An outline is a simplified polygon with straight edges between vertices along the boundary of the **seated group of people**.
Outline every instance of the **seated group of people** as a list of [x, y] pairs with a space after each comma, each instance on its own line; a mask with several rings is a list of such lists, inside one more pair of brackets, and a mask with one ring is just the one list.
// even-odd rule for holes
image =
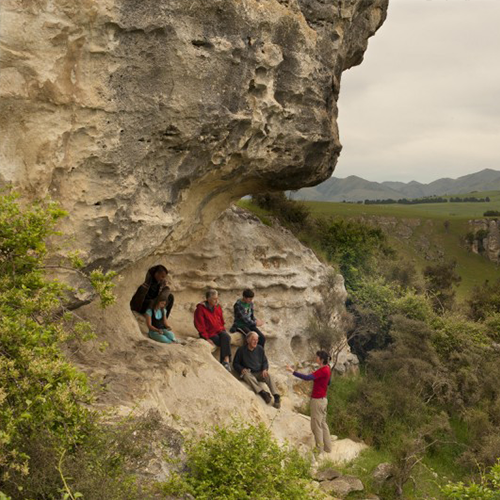
[[[268, 404], [272, 402], [275, 408], [280, 408], [280, 396], [268, 371], [269, 365], [264, 349], [266, 339], [259, 327], [264, 323], [255, 318], [253, 301], [254, 292], [247, 288], [234, 305], [234, 322], [230, 330], [231, 333], [239, 332], [245, 336], [245, 344], [238, 348], [234, 358], [233, 367], [240, 377]], [[137, 290], [130, 303], [131, 309], [145, 316], [150, 338], [163, 343], [178, 343], [168, 321], [175, 299], [166, 283], [168, 271], [163, 265], [157, 265], [148, 270], [145, 281]], [[220, 363], [231, 372], [231, 338], [226, 329], [222, 309], [218, 302], [218, 291], [211, 289], [206, 292], [206, 300], [197, 305], [194, 316], [194, 324], [201, 338], [220, 348]], [[270, 393], [262, 389], [259, 382], [267, 383]]]

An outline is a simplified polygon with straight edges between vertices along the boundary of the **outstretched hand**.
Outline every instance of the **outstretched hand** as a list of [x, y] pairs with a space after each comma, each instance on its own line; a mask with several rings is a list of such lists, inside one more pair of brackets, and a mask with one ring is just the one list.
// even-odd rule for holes
[[290, 372], [291, 373], [295, 372], [294, 371], [294, 370], [290, 365], [286, 365], [286, 370]]

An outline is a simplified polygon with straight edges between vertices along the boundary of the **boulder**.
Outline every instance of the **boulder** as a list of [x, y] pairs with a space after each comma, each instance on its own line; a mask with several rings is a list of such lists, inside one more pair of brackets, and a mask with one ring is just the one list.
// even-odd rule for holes
[[329, 454], [325, 453], [323, 455], [323, 459], [332, 461], [334, 463], [344, 463], [349, 462], [355, 459], [363, 450], [367, 448], [366, 444], [360, 442], [356, 442], [350, 439], [346, 438], [344, 439], [336, 440], [332, 442], [332, 450]]
[[392, 464], [388, 463], [382, 463], [377, 465], [373, 471], [372, 475], [374, 482], [380, 485], [385, 482], [393, 476], [393, 468]]
[[363, 491], [364, 489], [363, 483], [357, 478], [353, 476], [343, 476], [330, 481], [325, 481], [320, 484], [321, 489], [326, 492], [331, 492], [340, 498], [344, 498], [352, 492], [359, 491]]
[[7, 0], [0, 2], [1, 35], [0, 120], [2, 143], [0, 150], [0, 183], [13, 183], [27, 199], [49, 195], [62, 203], [69, 213], [63, 229], [75, 238], [71, 244], [80, 249], [88, 265], [121, 270], [158, 251], [177, 252], [196, 242], [212, 222], [230, 203], [249, 193], [297, 188], [318, 183], [332, 175], [341, 148], [337, 123], [337, 102], [342, 72], [361, 62], [369, 40], [385, 20], [389, 0], [368, 0], [338, 3], [303, 0], [143, 0], [110, 0], [71, 2], [64, 0]]
[[328, 468], [314, 474], [315, 479], [316, 479], [321, 482], [324, 481], [330, 481], [337, 478], [341, 477], [343, 475], [338, 471], [332, 468]]

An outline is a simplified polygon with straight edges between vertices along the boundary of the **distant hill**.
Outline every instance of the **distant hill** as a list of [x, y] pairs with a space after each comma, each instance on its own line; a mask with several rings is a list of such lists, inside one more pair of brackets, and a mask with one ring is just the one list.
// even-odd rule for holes
[[456, 179], [442, 178], [427, 184], [412, 181], [408, 183], [387, 181], [383, 182], [372, 182], [353, 175], [343, 179], [332, 177], [318, 186], [302, 189], [293, 194], [294, 199], [317, 201], [333, 201], [337, 202], [348, 201], [355, 201], [406, 198], [410, 199], [437, 195], [458, 194], [470, 193], [474, 191], [483, 191], [500, 190], [500, 171], [485, 169], [478, 172], [460, 177]]

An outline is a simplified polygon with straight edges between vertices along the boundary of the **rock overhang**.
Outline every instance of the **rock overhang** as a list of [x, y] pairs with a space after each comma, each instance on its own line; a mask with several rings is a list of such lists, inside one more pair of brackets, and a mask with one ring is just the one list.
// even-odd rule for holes
[[70, 214], [65, 229], [73, 234], [91, 266], [99, 264], [119, 269], [155, 252], [176, 251], [200, 237], [218, 214], [239, 197], [264, 190], [294, 189], [318, 183], [332, 174], [341, 148], [336, 120], [341, 71], [361, 61], [368, 41], [385, 19], [388, 0], [228, 0], [156, 1], [108, 0], [74, 5], [63, 0], [38, 2], [25, 9], [21, 0], [2, 1], [0, 63], [3, 71], [0, 83], [0, 124], [5, 131], [0, 152], [0, 181], [15, 183], [28, 198], [47, 194], [60, 201]]

